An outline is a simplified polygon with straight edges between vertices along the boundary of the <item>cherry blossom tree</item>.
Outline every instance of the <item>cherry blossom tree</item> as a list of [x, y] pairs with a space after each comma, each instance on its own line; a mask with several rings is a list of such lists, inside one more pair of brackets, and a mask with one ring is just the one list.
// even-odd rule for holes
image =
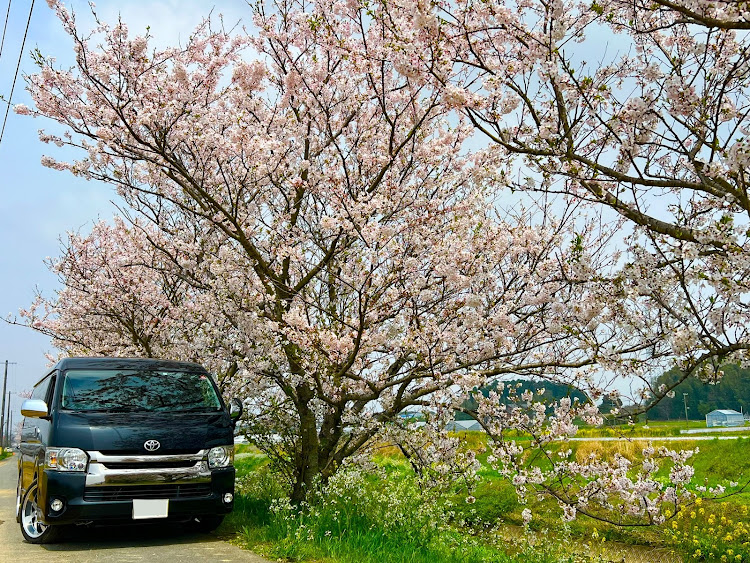
[[62, 288], [52, 297], [45, 297], [40, 293], [29, 308], [21, 311], [21, 323], [51, 337], [53, 345], [65, 356], [98, 355], [128, 357], [154, 357], [202, 362], [216, 374], [221, 388], [236, 373], [238, 366], [232, 356], [217, 356], [213, 338], [220, 331], [230, 332], [231, 327], [215, 319], [216, 325], [207, 330], [204, 311], [207, 294], [180, 258], [179, 244], [184, 244], [185, 240], [195, 241], [196, 234], [183, 226], [178, 236], [168, 236], [170, 231], [142, 221], [129, 221], [116, 216], [113, 226], [103, 222], [96, 223], [89, 234], [69, 233], [59, 258], [49, 261], [48, 266], [57, 275]]
[[603, 1], [530, 0], [469, 2], [388, 2], [370, 10], [387, 22], [389, 37], [403, 72], [442, 92], [441, 103], [462, 113], [488, 143], [500, 169], [500, 183], [528, 193], [542, 193], [604, 209], [623, 219], [621, 271], [611, 281], [647, 320], [639, 330], [664, 334], [662, 345], [652, 350], [650, 370], [621, 363], [623, 373], [641, 377], [646, 393], [661, 398], [672, 390], [649, 388], [655, 370], [678, 365], [685, 377], [696, 375], [707, 381], [720, 381], [722, 362], [747, 360], [750, 341], [748, 310], [748, 162], [750, 42], [745, 31], [750, 25], [750, 15], [744, 2], [703, 0]]
[[69, 234], [60, 258], [49, 262], [50, 269], [57, 274], [62, 287], [52, 300], [39, 295], [30, 308], [20, 313], [30, 326], [52, 337], [54, 346], [65, 355], [111, 355], [161, 357], [166, 354], [173, 333], [168, 326], [173, 310], [181, 305], [186, 293], [185, 283], [169, 274], [158, 260], [150, 245], [138, 229], [129, 228], [119, 217], [113, 226], [97, 222], [89, 235]]
[[[609, 231], [596, 214], [575, 203], [552, 212], [543, 202], [506, 200], [498, 189], [513, 167], [506, 150], [469, 153], [464, 142], [478, 125], [478, 112], [465, 100], [485, 94], [455, 87], [462, 73], [441, 84], [439, 66], [421, 73], [420, 52], [436, 23], [421, 6], [407, 18], [386, 20], [353, 4], [281, 2], [253, 7], [255, 32], [228, 32], [205, 22], [183, 47], [149, 51], [147, 35], [132, 37], [123, 21], [111, 27], [100, 21], [90, 35], [78, 30], [72, 13], [50, 0], [75, 45], [76, 67], [66, 72], [38, 54], [39, 73], [27, 78], [36, 108], [18, 107], [17, 112], [49, 117], [62, 127], [63, 134], [40, 133], [43, 141], [74, 149], [83, 156], [72, 164], [45, 157], [44, 165], [116, 186], [152, 249], [131, 249], [120, 239], [75, 245], [105, 250], [113, 243], [129, 268], [140, 262], [180, 286], [179, 299], [165, 299], [165, 286], [152, 277], [134, 297], [144, 320], [141, 339], [159, 343], [159, 354], [211, 355], [218, 364], [235, 365], [226, 391], [246, 397], [251, 435], [288, 476], [294, 501], [302, 501], [317, 479], [325, 480], [381, 433], [396, 433], [397, 414], [410, 407], [432, 407], [436, 425], [473, 388], [506, 374], [561, 378], [601, 394], [591, 377], [591, 365], [617, 365], [659, 355], [664, 331], [654, 330], [665, 313], [623, 299], [628, 282], [613, 283], [620, 257], [608, 254]], [[682, 500], [689, 471], [674, 471], [674, 485], [653, 479], [653, 465], [634, 483], [621, 478], [625, 467], [591, 463], [587, 467], [557, 464], [537, 485], [565, 474], [596, 482], [616, 481], [620, 488], [588, 486], [559, 500], [569, 510], [593, 503], [657, 521], [653, 507]], [[597, 423], [594, 405], [559, 403], [549, 427], [484, 402], [482, 422], [498, 443], [497, 456], [509, 470], [524, 476], [514, 444], [502, 444], [503, 429], [527, 427], [538, 434], [534, 446], [544, 448], [550, 438], [567, 439], [578, 415]], [[473, 465], [471, 459], [442, 463], [458, 450], [435, 425], [431, 476]], [[76, 253], [62, 258], [74, 288]], [[413, 36], [411, 44], [393, 31], [409, 20]], [[81, 316], [65, 300], [59, 313]], [[119, 283], [122, 268], [100, 284]], [[685, 458], [664, 454], [680, 469]], [[199, 329], [194, 343], [186, 333], [191, 325]], [[91, 338], [110, 320], [99, 318]], [[109, 346], [130, 346], [130, 339]], [[463, 107], [457, 118], [447, 112]]]
[[[428, 2], [351, 2], [337, 12], [329, 6], [320, 10], [365, 27], [372, 20], [382, 27], [389, 52], [385, 55], [400, 75], [439, 95], [439, 104], [466, 119], [489, 145], [482, 155], [496, 188], [578, 204], [622, 221], [616, 272], [606, 274], [610, 301], [605, 301], [618, 337], [643, 344], [625, 356], [618, 347], [596, 349], [597, 364], [611, 372], [640, 379], [644, 388], [634, 400], [667, 397], [678, 383], [653, 389], [650, 382], [657, 371], [677, 365], [685, 378], [695, 375], [712, 384], [721, 380], [721, 365], [728, 361], [746, 361], [750, 342], [748, 331], [748, 202], [747, 195], [749, 50], [745, 31], [750, 25], [750, 14], [743, 2], [686, 0], [572, 2], [563, 0]], [[545, 445], [575, 433], [574, 415], [594, 416], [583, 408], [561, 402], [550, 419], [546, 407], [525, 396], [520, 410], [499, 409], [496, 398], [484, 402], [480, 418], [494, 442], [501, 468], [519, 485], [532, 484], [535, 491], [554, 495], [570, 518], [578, 512], [605, 519], [601, 512], [620, 511], [619, 523], [660, 522], [659, 503], [683, 500], [692, 472], [686, 462], [690, 453], [646, 448], [638, 471], [629, 460], [573, 460], [551, 456]], [[531, 455], [503, 435], [519, 429], [532, 435], [538, 456]], [[673, 487], [664, 488], [654, 477], [659, 458], [671, 460]], [[540, 456], [547, 460], [549, 471], [533, 466]]]
[[[595, 326], [572, 333], [579, 312], [592, 320], [597, 313], [564, 307], [566, 301], [584, 302], [591, 256], [586, 227], [571, 247], [573, 223], [519, 211], [500, 216], [485, 188], [484, 160], [464, 157], [461, 147], [470, 127], [443, 119], [434, 94], [403, 75], [384, 58], [383, 34], [377, 27], [355, 28], [344, 17], [335, 24], [294, 4], [255, 9], [256, 36], [213, 31], [207, 21], [183, 48], [148, 52], [148, 36], [130, 37], [122, 21], [112, 28], [101, 22], [92, 37], [79, 34], [72, 14], [53, 2], [76, 47], [77, 70], [64, 72], [39, 56], [40, 73], [28, 78], [37, 113], [52, 118], [67, 129], [62, 137], [42, 133], [42, 140], [83, 149], [86, 157], [69, 165], [45, 156], [45, 165], [114, 184], [136, 213], [160, 233], [148, 236], [177, 266], [175, 282], [199, 289], [203, 331], [218, 356], [241, 366], [232, 387], [252, 404], [255, 438], [287, 469], [295, 500], [301, 500], [318, 477], [325, 479], [406, 407], [434, 402], [450, 389], [471, 388], [491, 374], [544, 372], [589, 365], [594, 350], [611, 336], [597, 336]], [[149, 282], [139, 308], [150, 310], [140, 340], [167, 342], [159, 350], [167, 354], [176, 321], [162, 321], [186, 305], [164, 300], [163, 288]], [[280, 452], [274, 436], [291, 427], [289, 447]], [[136, 255], [132, 249], [121, 248], [121, 256]]]

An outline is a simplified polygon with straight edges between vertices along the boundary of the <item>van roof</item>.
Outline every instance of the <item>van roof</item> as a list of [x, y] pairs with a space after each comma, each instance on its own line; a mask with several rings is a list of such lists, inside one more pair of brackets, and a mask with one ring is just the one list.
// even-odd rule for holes
[[75, 369], [140, 369], [165, 370], [176, 370], [206, 372], [205, 368], [199, 364], [195, 363], [151, 358], [129, 358], [107, 357], [73, 357], [61, 359], [56, 365], [54, 369], [60, 370]]

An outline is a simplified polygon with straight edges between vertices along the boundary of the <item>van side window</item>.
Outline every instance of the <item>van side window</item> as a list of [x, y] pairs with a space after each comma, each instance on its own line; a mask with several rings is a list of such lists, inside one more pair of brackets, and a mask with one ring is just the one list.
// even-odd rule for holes
[[56, 377], [57, 373], [53, 371], [53, 373], [49, 379], [49, 383], [47, 391], [45, 395], [45, 401], [50, 409], [52, 404], [55, 390]]
[[52, 382], [52, 377], [48, 376], [39, 383], [37, 385], [34, 389], [32, 393], [32, 399], [38, 399], [43, 400], [46, 402], [51, 380]]

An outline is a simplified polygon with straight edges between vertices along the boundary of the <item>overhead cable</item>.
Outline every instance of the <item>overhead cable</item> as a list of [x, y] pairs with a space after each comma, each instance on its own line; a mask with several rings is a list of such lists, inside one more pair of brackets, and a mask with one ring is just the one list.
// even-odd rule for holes
[[12, 0], [8, 0], [8, 7], [7, 9], [5, 21], [3, 29], [2, 39], [0, 39], [0, 58], [2, 55], [3, 48], [7, 27], [9, 19], [9, 15], [11, 7]]
[[0, 130], [0, 145], [2, 142], [7, 121], [10, 108], [12, 104], [12, 99], [24, 50], [26, 40], [32, 15], [35, 0], [32, 0], [20, 51], [19, 56], [9, 97], [8, 97], [6, 110], [2, 126]]

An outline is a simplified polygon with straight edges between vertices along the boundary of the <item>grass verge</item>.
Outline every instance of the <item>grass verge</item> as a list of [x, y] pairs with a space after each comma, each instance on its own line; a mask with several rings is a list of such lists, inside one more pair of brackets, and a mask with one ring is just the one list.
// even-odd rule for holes
[[432, 563], [438, 561], [448, 563], [509, 563], [514, 562], [547, 563], [585, 561], [577, 556], [561, 554], [560, 545], [534, 543], [522, 534], [511, 540], [499, 534], [480, 533], [481, 529], [461, 528], [447, 523], [446, 516], [452, 505], [426, 498], [405, 465], [390, 463], [390, 470], [376, 475], [352, 471], [340, 472], [325, 489], [313, 495], [310, 504], [299, 508], [292, 507], [286, 500], [286, 492], [268, 468], [266, 460], [261, 455], [244, 455], [236, 460], [238, 476], [235, 509], [221, 529], [237, 532], [234, 541], [262, 555], [287, 561], [310, 561], [332, 563]]
[[[549, 500], [529, 499], [534, 516], [528, 531], [520, 526], [522, 506], [517, 500], [514, 488], [489, 467], [481, 469], [482, 479], [474, 493], [475, 502], [468, 504], [465, 490], [443, 491], [441, 495], [423, 491], [407, 464], [395, 452], [376, 461], [381, 470], [373, 472], [345, 471], [336, 476], [328, 487], [310, 496], [310, 504], [297, 508], [290, 506], [280, 480], [270, 471], [266, 458], [246, 446], [236, 460], [238, 477], [235, 510], [222, 529], [234, 533], [234, 541], [267, 557], [291, 561], [309, 561], [319, 563], [424, 563], [469, 563], [526, 561], [536, 563], [605, 561], [619, 552], [612, 548], [656, 549], [675, 554], [673, 560], [750, 562], [750, 493], [742, 492], [720, 501], [698, 503], [671, 517], [665, 525], [641, 529], [621, 528], [582, 518], [561, 526], [559, 507]], [[750, 440], [680, 442], [679, 448], [701, 448], [694, 460], [695, 483], [712, 486], [750, 478], [750, 456], [746, 456]], [[636, 457], [644, 444], [611, 442], [569, 444], [586, 456], [596, 447], [605, 456], [617, 453]], [[467, 436], [467, 447], [482, 448], [481, 437]]]

